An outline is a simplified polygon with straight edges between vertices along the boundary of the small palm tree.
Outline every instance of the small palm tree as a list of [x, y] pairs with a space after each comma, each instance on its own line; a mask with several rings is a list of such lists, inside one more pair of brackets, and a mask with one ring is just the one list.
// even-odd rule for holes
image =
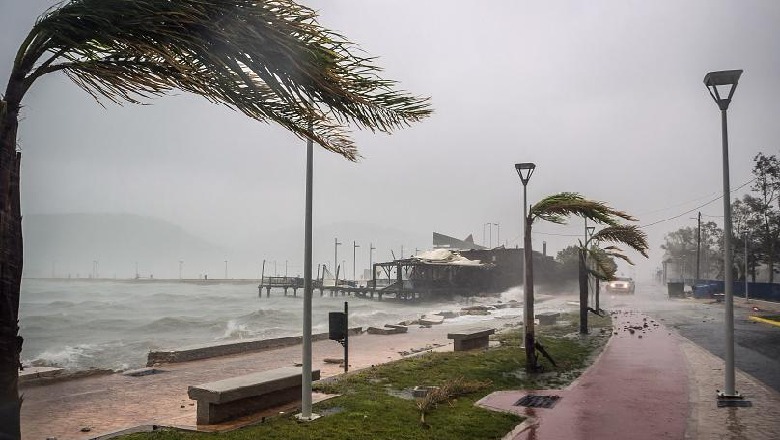
[[22, 340], [18, 335], [19, 290], [22, 270], [21, 216], [19, 198], [19, 171], [21, 156], [15, 145], [22, 99], [39, 77], [60, 71], [97, 100], [137, 103], [178, 90], [194, 93], [260, 121], [278, 123], [292, 132], [352, 161], [360, 157], [349, 135], [349, 124], [374, 131], [390, 132], [427, 117], [431, 112], [428, 99], [395, 90], [396, 82], [379, 77], [380, 69], [342, 36], [318, 25], [315, 11], [288, 0], [71, 0], [45, 12], [37, 21], [18, 49], [4, 96], [0, 101], [0, 269], [0, 438], [20, 438], [17, 375]]
[[[633, 261], [625, 255], [620, 247], [612, 245], [600, 247], [601, 242], [623, 244], [635, 250], [647, 258], [647, 250], [646, 235], [637, 225], [620, 225], [605, 227], [589, 237], [585, 243], [579, 241], [581, 251], [580, 256], [580, 290], [584, 290], [586, 299], [588, 285], [587, 280], [588, 274], [596, 279], [595, 311], [600, 311], [598, 285], [599, 281], [613, 281], [617, 268], [613, 258], [618, 258], [634, 266]], [[587, 333], [587, 312], [584, 319], [581, 323], [580, 329], [581, 333]], [[587, 310], [587, 304], [581, 305], [581, 309]], [[587, 261], [591, 261], [591, 265], [586, 265]], [[585, 280], [583, 284], [583, 272]]]
[[[526, 307], [533, 309], [533, 270], [531, 232], [532, 226], [537, 219], [558, 224], [565, 224], [570, 216], [578, 216], [607, 226], [592, 237], [601, 241], [623, 244], [639, 252], [646, 257], [648, 247], [646, 234], [636, 226], [620, 224], [620, 220], [637, 221], [631, 215], [613, 208], [602, 202], [589, 200], [576, 193], [570, 192], [562, 192], [542, 199], [530, 208], [526, 221], [525, 248], [527, 249], [525, 262], [531, 301]], [[526, 347], [527, 369], [536, 370], [535, 344], [533, 322], [526, 323]], [[582, 286], [584, 253], [588, 243], [581, 243], [580, 262], [580, 306], [581, 330], [583, 323], [587, 329], [587, 287], [583, 299]], [[604, 256], [613, 256], [631, 262], [618, 247], [605, 248]], [[607, 277], [614, 276], [614, 270], [610, 274], [604, 262], [596, 264], [596, 271]]]

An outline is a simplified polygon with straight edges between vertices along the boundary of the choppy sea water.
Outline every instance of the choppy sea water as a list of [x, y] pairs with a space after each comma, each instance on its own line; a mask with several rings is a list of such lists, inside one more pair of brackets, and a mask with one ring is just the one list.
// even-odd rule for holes
[[[96, 368], [120, 370], [144, 366], [148, 351], [196, 344], [255, 338], [272, 338], [302, 334], [302, 289], [298, 290], [297, 298], [272, 289], [270, 298], [258, 298], [257, 286], [253, 284], [218, 283], [87, 280], [55, 280], [25, 279], [22, 283], [20, 309], [20, 334], [25, 338], [22, 355], [23, 364], [60, 366], [73, 370]], [[349, 326], [380, 326], [443, 311], [456, 310], [476, 302], [493, 303], [499, 300], [521, 299], [520, 289], [513, 289], [497, 298], [461, 299], [447, 302], [410, 304], [354, 298], [320, 296], [316, 290], [313, 298], [312, 333], [327, 332], [329, 312], [343, 311], [345, 300], [349, 302]], [[462, 316], [448, 322], [455, 323], [493, 319], [480, 316]], [[519, 314], [518, 309], [502, 309], [496, 313]]]

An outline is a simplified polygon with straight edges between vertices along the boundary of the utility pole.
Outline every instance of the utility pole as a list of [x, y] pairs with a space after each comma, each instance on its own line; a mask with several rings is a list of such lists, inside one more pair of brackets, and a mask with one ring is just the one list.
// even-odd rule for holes
[[700, 279], [700, 263], [701, 241], [701, 212], [698, 212], [698, 217], [697, 240], [697, 247], [696, 270], [696, 281], [693, 283], [696, 284]]
[[748, 236], [746, 231], [744, 237], [744, 255], [745, 261], [744, 265], [745, 291], [745, 298], [746, 302], [749, 302], [748, 283], [748, 257], [747, 248]]

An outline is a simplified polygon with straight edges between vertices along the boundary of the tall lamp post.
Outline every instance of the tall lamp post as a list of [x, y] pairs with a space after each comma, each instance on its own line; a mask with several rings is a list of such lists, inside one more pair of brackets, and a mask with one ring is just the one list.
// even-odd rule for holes
[[335, 272], [338, 268], [338, 264], [337, 253], [338, 251], [338, 246], [342, 244], [343, 243], [339, 242], [337, 238], [334, 238], [334, 266], [333, 266]]
[[[312, 294], [312, 211], [313, 189], [313, 143], [312, 139], [307, 139], [306, 156], [305, 210], [304, 239], [304, 286], [302, 352], [302, 391], [301, 412], [298, 418], [305, 421], [309, 421], [319, 417], [312, 413]], [[313, 124], [309, 121], [308, 129], [312, 132]]]
[[356, 249], [361, 246], [356, 244], [356, 241], [353, 241], [353, 281], [357, 281], [356, 272]]
[[536, 370], [535, 342], [534, 333], [534, 321], [533, 298], [532, 282], [529, 282], [529, 274], [527, 269], [532, 261], [531, 238], [529, 232], [529, 227], [527, 197], [527, 185], [536, 167], [534, 163], [516, 163], [515, 168], [523, 185], [523, 219], [524, 253], [523, 278], [524, 284], [524, 336], [526, 360], [526, 371], [531, 372]]
[[[705, 75], [704, 84], [721, 111], [722, 135], [723, 185], [724, 227], [724, 241], [725, 327], [725, 339], [726, 343], [725, 352], [725, 390], [718, 392], [718, 399], [735, 399], [743, 398], [735, 390], [734, 322], [733, 299], [733, 278], [732, 265], [733, 257], [731, 248], [732, 222], [731, 214], [727, 119], [727, 111], [743, 70], [724, 71], [710, 72]], [[718, 88], [724, 87], [728, 97], [722, 97]]]
[[370, 244], [369, 253], [369, 267], [371, 271], [371, 276], [372, 280], [374, 278], [373, 259], [372, 260], [373, 255], [373, 251], [376, 250], [376, 249], [371, 242]]

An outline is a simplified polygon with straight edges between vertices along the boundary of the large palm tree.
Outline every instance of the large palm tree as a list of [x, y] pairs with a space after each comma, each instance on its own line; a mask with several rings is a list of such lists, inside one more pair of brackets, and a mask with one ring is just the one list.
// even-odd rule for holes
[[381, 69], [342, 36], [318, 25], [315, 11], [287, 0], [71, 0], [43, 13], [19, 47], [0, 107], [0, 296], [0, 436], [19, 437], [17, 373], [22, 340], [18, 335], [18, 312], [22, 262], [21, 215], [19, 203], [19, 169], [21, 157], [15, 146], [21, 100], [40, 76], [61, 71], [98, 101], [140, 103], [177, 89], [194, 93], [260, 121], [279, 123], [300, 137], [311, 139], [324, 148], [353, 161], [360, 157], [349, 135], [349, 125], [386, 133], [420, 120], [432, 113], [427, 99], [396, 90], [396, 82], [379, 77]]
[[[533, 224], [537, 220], [547, 221], [558, 224], [565, 224], [570, 216], [578, 216], [606, 226], [592, 237], [601, 241], [623, 244], [639, 252], [646, 257], [648, 247], [646, 235], [638, 226], [621, 224], [621, 220], [636, 221], [631, 215], [613, 208], [603, 202], [589, 200], [576, 193], [570, 192], [561, 192], [544, 198], [531, 207], [526, 218], [526, 230], [524, 246], [526, 250], [525, 255], [525, 260], [527, 283], [530, 293], [530, 304], [526, 304], [533, 312], [533, 266], [531, 232]], [[527, 368], [530, 372], [536, 369], [535, 340], [532, 321], [525, 324], [525, 339]], [[604, 249], [604, 255], [617, 257], [631, 263], [618, 247], [611, 246]], [[580, 314], [581, 322], [587, 322], [587, 308], [583, 317], [582, 306], [587, 304], [587, 289], [583, 300], [581, 286], [580, 295], [581, 309]], [[614, 270], [610, 273], [606, 264], [598, 264], [598, 272], [609, 278], [614, 275]], [[581, 243], [581, 249], [587, 248], [587, 243]]]

